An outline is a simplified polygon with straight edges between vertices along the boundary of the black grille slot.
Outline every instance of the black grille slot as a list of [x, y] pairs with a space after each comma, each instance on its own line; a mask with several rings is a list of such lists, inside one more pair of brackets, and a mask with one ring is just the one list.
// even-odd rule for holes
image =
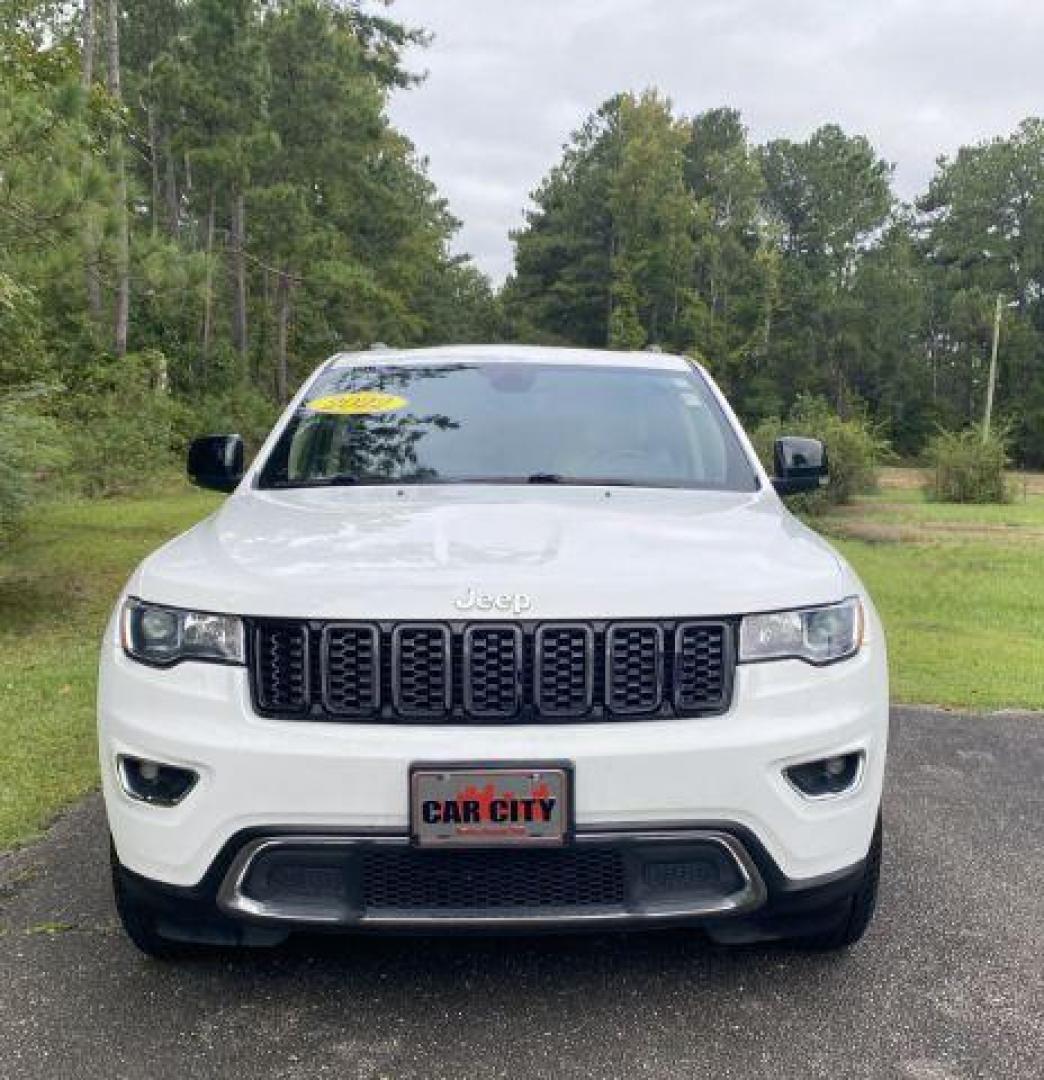
[[464, 708], [471, 715], [489, 717], [493, 716], [508, 717], [516, 713], [520, 704], [520, 679], [522, 672], [522, 634], [518, 627], [507, 625], [476, 625], [467, 628], [464, 635]]
[[334, 624], [326, 627], [323, 636], [323, 698], [325, 707], [333, 714], [350, 717], [370, 716], [378, 709], [380, 701], [380, 664], [379, 632], [375, 626], [364, 624]]
[[255, 692], [258, 705], [264, 710], [283, 713], [303, 712], [307, 709], [309, 696], [308, 659], [308, 633], [306, 624], [286, 622], [264, 621], [256, 626], [254, 641], [254, 662]]
[[662, 698], [663, 672], [663, 632], [659, 625], [649, 623], [614, 624], [608, 632], [606, 650], [606, 704], [613, 712], [627, 714], [652, 712], [659, 708]]
[[587, 850], [580, 849], [430, 852], [411, 849], [383, 850], [373, 848], [363, 854], [363, 901], [368, 914], [396, 911], [481, 913], [526, 908], [619, 908], [625, 901], [625, 878], [622, 854], [617, 850], [602, 848]]
[[398, 712], [405, 716], [433, 716], [448, 713], [452, 700], [452, 682], [450, 637], [448, 627], [435, 624], [399, 625], [392, 634], [392, 690], [393, 702]]
[[677, 709], [684, 712], [722, 710], [728, 707], [730, 697], [733, 665], [731, 627], [724, 623], [683, 623], [677, 628], [676, 635], [674, 673], [674, 702]]
[[590, 627], [580, 624], [543, 625], [537, 630], [535, 688], [536, 706], [541, 713], [555, 717], [581, 716], [591, 708], [593, 695], [593, 632]]

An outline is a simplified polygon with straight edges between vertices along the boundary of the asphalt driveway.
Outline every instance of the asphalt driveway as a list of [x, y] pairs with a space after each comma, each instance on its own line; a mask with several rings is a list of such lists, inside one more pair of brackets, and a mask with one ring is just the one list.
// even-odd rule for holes
[[897, 1077], [936, 1080], [1044, 1077], [1044, 715], [969, 716], [899, 708], [894, 715], [882, 901], [868, 939], [845, 957], [809, 957], [778, 947], [718, 948], [687, 932], [534, 939], [303, 939], [276, 951], [217, 954], [174, 967], [143, 960], [118, 931], [108, 892], [105, 831], [97, 797], [62, 818], [40, 844], [0, 859], [0, 1078], [101, 1078], [386, 1078], [701, 1077], [728, 1078]]

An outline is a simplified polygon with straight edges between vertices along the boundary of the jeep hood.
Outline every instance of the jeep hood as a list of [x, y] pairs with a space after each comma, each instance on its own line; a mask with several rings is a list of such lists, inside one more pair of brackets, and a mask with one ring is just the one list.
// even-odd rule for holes
[[149, 557], [130, 580], [128, 591], [146, 600], [178, 606], [251, 615], [381, 619], [505, 618], [503, 611], [459, 611], [452, 602], [472, 590], [492, 594], [526, 594], [529, 618], [654, 617], [724, 615], [834, 601], [853, 590], [840, 561], [825, 542], [786, 512], [772, 493], [735, 493], [590, 487], [492, 487], [456, 486], [240, 490], [218, 512]]

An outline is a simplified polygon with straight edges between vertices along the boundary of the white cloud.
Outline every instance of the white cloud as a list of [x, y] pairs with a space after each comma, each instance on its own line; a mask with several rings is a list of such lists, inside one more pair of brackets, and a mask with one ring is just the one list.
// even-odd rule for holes
[[1044, 5], [1037, 0], [689, 0], [398, 0], [391, 12], [399, 19], [435, 32], [434, 46], [409, 57], [412, 68], [430, 72], [423, 86], [394, 96], [390, 115], [430, 160], [432, 177], [464, 223], [456, 244], [498, 282], [510, 271], [513, 256], [507, 233], [521, 223], [528, 195], [555, 161], [573, 129], [606, 98], [620, 90], [657, 86], [686, 114], [725, 103], [740, 108], [753, 138], [803, 137], [825, 121], [868, 136], [883, 156], [896, 164], [896, 187], [902, 197], [911, 198], [926, 186], [938, 154], [952, 154], [960, 145], [1011, 131], [1022, 117], [1044, 111], [1040, 74], [1044, 45]]

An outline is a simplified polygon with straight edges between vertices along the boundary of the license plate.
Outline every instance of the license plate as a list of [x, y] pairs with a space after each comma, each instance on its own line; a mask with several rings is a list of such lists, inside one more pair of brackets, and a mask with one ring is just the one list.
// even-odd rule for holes
[[570, 816], [569, 770], [563, 767], [459, 768], [418, 767], [411, 772], [411, 831], [414, 842], [421, 846], [441, 847], [460, 846], [555, 846], [563, 844], [568, 832]]

